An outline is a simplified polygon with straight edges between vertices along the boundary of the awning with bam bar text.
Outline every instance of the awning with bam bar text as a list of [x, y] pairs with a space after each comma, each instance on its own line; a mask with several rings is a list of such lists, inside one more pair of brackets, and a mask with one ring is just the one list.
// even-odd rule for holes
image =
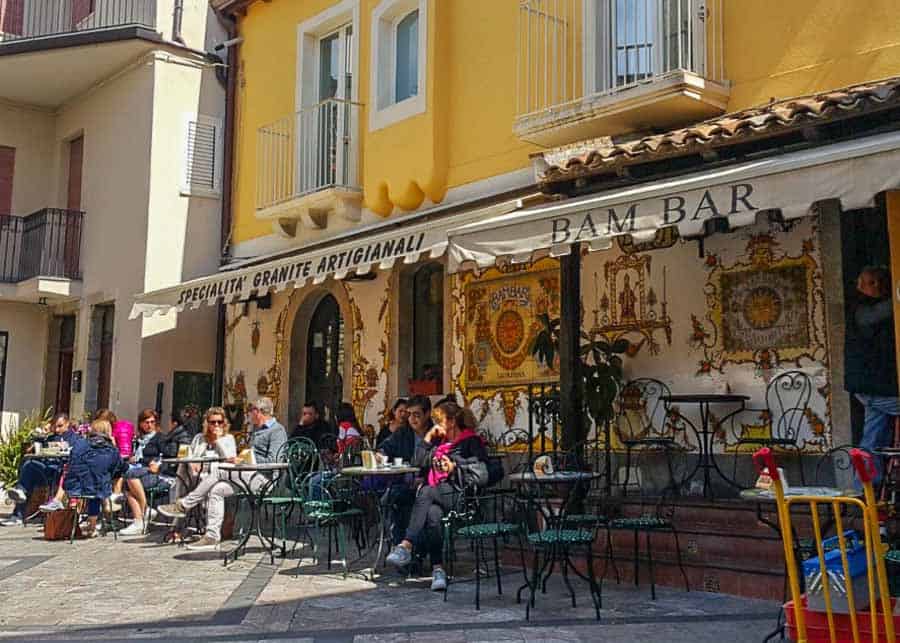
[[870, 206], [879, 192], [900, 187], [900, 133], [894, 132], [780, 155], [727, 167], [512, 212], [452, 229], [449, 234], [449, 270], [453, 272], [471, 267], [483, 268], [492, 265], [500, 258], [516, 262], [529, 262], [537, 250], [557, 256], [568, 253], [573, 243], [584, 242], [593, 250], [609, 247], [613, 236], [630, 235], [638, 241], [652, 238], [660, 228], [675, 227], [683, 238], [701, 237], [709, 232], [754, 224], [759, 214], [765, 213], [786, 220], [808, 215], [816, 202], [838, 199], [845, 210]]
[[223, 270], [218, 273], [136, 296], [130, 315], [131, 319], [156, 313], [163, 314], [173, 309], [198, 308], [204, 304], [228, 303], [273, 291], [302, 286], [310, 282], [318, 285], [330, 277], [342, 279], [349, 274], [365, 274], [376, 268], [389, 269], [395, 262], [414, 263], [423, 257], [439, 257], [446, 251], [449, 228], [510, 211], [516, 207], [517, 200], [508, 200], [460, 214], [431, 219], [420, 216], [408, 223], [401, 219], [363, 228], [348, 238], [301, 247], [276, 259], [256, 262], [252, 265]]

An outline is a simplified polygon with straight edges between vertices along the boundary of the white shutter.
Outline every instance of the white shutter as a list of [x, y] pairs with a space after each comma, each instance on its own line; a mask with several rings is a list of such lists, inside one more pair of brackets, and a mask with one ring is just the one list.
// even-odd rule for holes
[[217, 197], [221, 195], [222, 166], [222, 120], [201, 115], [189, 115], [185, 117], [184, 128], [185, 152], [182, 185], [182, 193], [186, 195]]

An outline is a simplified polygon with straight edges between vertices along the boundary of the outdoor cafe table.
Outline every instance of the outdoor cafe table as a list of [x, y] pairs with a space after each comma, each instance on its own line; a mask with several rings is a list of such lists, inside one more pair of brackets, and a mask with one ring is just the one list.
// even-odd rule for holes
[[[359, 466], [341, 468], [340, 475], [365, 478], [388, 479], [419, 473], [420, 468], [409, 466], [398, 466], [391, 465], [377, 468], [367, 468]], [[384, 541], [391, 527], [386, 517], [391, 513], [379, 500], [378, 505], [378, 545], [372, 563], [370, 580], [374, 580], [378, 565], [384, 552]]]
[[682, 404], [687, 405], [695, 405], [699, 408], [701, 424], [699, 428], [683, 414], [679, 413], [679, 418], [685, 421], [693, 430], [698, 440], [700, 452], [696, 466], [684, 480], [691, 480], [701, 468], [703, 471], [703, 496], [712, 498], [711, 479], [711, 471], [715, 471], [721, 478], [731, 486], [738, 487], [738, 485], [724, 474], [716, 462], [712, 452], [712, 440], [713, 432], [710, 425], [710, 407], [714, 405], [738, 405], [736, 409], [717, 421], [717, 427], [745, 409], [749, 396], [730, 394], [689, 394], [687, 395], [671, 395], [662, 397], [668, 415], [671, 410], [672, 405]]
[[[210, 473], [212, 463], [220, 463], [223, 459], [219, 455], [214, 456], [208, 456], [165, 458], [161, 459], [163, 464], [176, 465], [176, 476], [184, 487], [184, 496], [193, 491], [199, 483], [204, 472]], [[202, 504], [193, 507], [185, 521], [187, 527], [192, 517], [198, 531], [202, 530]], [[166, 534], [163, 541], [165, 543], [175, 539], [176, 535], [180, 536], [181, 542], [184, 542], [183, 534], [178, 534], [174, 522], [172, 527]], [[194, 464], [200, 465], [200, 470], [192, 476], [192, 468]]]
[[[236, 560], [246, 545], [254, 531], [270, 557], [270, 564], [274, 564], [274, 551], [276, 547], [274, 540], [266, 537], [263, 532], [260, 515], [265, 499], [276, 486], [281, 476], [288, 468], [288, 464], [283, 462], [277, 463], [241, 464], [223, 463], [219, 465], [219, 470], [225, 473], [228, 481], [249, 502], [251, 513], [251, 519], [249, 524], [237, 546], [230, 551], [224, 553], [224, 562], [227, 566], [230, 556]], [[255, 492], [252, 487], [253, 481], [258, 478], [263, 482]]]
[[[559, 471], [549, 474], [537, 474], [532, 471], [511, 473], [507, 478], [514, 485], [541, 486], [540, 500], [535, 505], [544, 523], [543, 529], [559, 528], [565, 524], [565, 512], [572, 494], [575, 489], [602, 477], [603, 473], [588, 471]], [[547, 581], [552, 574], [557, 564], [570, 567], [582, 580], [593, 585], [592, 579], [581, 574], [569, 558], [567, 548], [549, 547], [549, 553], [538, 572], [536, 559], [533, 571], [535, 581], [542, 579], [541, 586], [545, 591]], [[570, 592], [574, 604], [575, 596], [563, 569], [564, 580]], [[517, 601], [521, 599], [521, 592], [530, 585], [526, 583], [517, 590]], [[537, 584], [532, 591], [532, 598], [538, 589]], [[544, 489], [548, 492], [545, 496]]]

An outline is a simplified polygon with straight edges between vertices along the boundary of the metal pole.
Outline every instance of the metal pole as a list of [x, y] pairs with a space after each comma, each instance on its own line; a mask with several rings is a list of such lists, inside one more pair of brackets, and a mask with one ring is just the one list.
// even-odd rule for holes
[[560, 309], [560, 406], [562, 449], [568, 451], [582, 439], [584, 419], [581, 380], [580, 342], [581, 256], [581, 243], [574, 243], [569, 253], [561, 258]]

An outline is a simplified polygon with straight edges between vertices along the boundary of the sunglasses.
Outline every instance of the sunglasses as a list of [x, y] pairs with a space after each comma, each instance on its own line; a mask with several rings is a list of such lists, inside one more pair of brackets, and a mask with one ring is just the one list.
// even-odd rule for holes
[[212, 426], [220, 426], [225, 424], [225, 420], [208, 420], [207, 423]]

